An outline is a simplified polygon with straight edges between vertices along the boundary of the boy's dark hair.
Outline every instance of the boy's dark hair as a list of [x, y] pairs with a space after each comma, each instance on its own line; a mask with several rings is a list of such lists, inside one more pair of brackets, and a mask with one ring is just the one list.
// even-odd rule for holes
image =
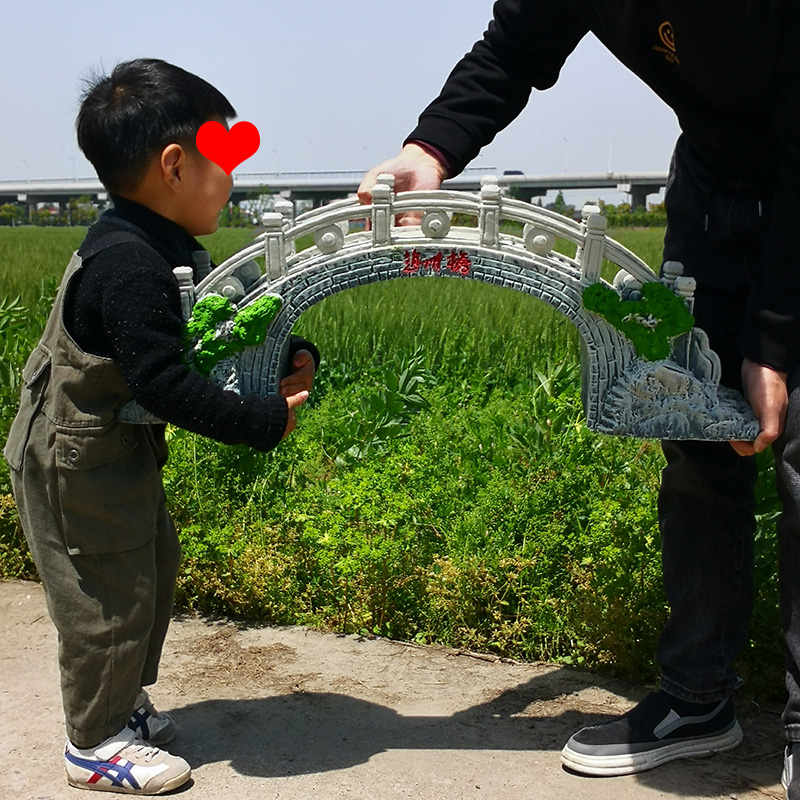
[[204, 80], [180, 68], [158, 59], [138, 59], [118, 64], [109, 75], [90, 79], [83, 95], [76, 123], [78, 143], [85, 156], [93, 165], [101, 181], [109, 191], [118, 192], [134, 189], [143, 177], [152, 156], [173, 142], [194, 150], [197, 132], [201, 125], [210, 120], [227, 120], [236, 116], [235, 110], [223, 94]]

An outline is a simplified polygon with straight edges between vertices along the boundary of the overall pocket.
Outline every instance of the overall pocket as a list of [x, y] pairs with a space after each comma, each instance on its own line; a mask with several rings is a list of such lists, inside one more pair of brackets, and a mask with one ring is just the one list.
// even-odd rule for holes
[[29, 440], [33, 421], [41, 407], [49, 380], [51, 363], [51, 352], [40, 343], [31, 354], [22, 372], [22, 386], [19, 408], [11, 427], [3, 453], [11, 468], [17, 471], [22, 469], [25, 451]]
[[162, 491], [161, 476], [153, 449], [143, 426], [114, 423], [106, 428], [82, 430], [58, 428], [56, 434], [56, 466], [58, 473], [58, 488], [65, 541], [70, 554], [112, 553], [126, 551], [140, 546], [156, 535], [158, 510]]

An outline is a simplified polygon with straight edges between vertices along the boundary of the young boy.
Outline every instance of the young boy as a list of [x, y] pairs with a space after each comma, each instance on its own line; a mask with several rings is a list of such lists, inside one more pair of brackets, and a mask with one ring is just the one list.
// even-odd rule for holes
[[216, 231], [218, 214], [229, 199], [233, 179], [195, 149], [196, 130], [209, 119], [225, 122], [237, 114], [224, 95], [203, 80], [161, 60], [125, 62], [87, 88], [77, 120], [78, 141], [115, 203], [92, 228], [67, 269], [42, 339], [25, 366], [20, 408], [4, 450], [24, 531], [44, 586], [50, 614], [58, 631], [61, 683], [68, 738], [64, 761], [69, 783], [80, 788], [150, 795], [168, 792], [189, 780], [190, 768], [184, 760], [158, 748], [177, 735], [172, 717], [156, 711], [143, 687], [154, 683], [169, 621], [180, 554], [178, 538], [165, 504], [160, 472], [167, 458], [163, 425], [134, 425], [117, 420], [117, 411], [132, 398], [161, 419], [226, 443], [244, 443], [266, 452], [294, 428], [294, 411], [308, 397], [319, 356], [312, 344], [294, 339], [290, 356], [294, 372], [281, 382], [281, 394], [265, 398], [228, 393], [184, 364], [181, 300], [172, 268], [193, 263], [192, 252], [203, 249], [193, 237]]

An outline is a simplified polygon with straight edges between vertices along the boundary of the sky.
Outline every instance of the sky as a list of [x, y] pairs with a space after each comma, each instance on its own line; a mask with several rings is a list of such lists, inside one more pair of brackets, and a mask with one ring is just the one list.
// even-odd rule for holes
[[[95, 176], [92, 168], [76, 147], [74, 126], [83, 80], [94, 72], [107, 73], [117, 62], [138, 57], [159, 57], [194, 72], [218, 87], [232, 102], [241, 119], [254, 123], [262, 136], [260, 150], [238, 168], [237, 172], [366, 170], [396, 153], [424, 107], [435, 97], [453, 66], [482, 34], [491, 15], [491, 0], [403, 0], [402, 4], [380, 0], [213, 0], [105, 0], [101, 3], [43, 0], [7, 3], [0, 22], [0, 52], [5, 71], [0, 88], [0, 180]], [[471, 165], [488, 171], [521, 170], [529, 174], [665, 171], [678, 130], [673, 113], [591, 37], [587, 36], [567, 62], [554, 89], [535, 93], [523, 114], [485, 148]]]

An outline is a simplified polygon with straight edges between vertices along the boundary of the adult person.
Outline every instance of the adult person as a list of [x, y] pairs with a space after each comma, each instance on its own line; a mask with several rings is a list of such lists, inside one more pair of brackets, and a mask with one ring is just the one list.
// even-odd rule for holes
[[791, 229], [785, 224], [800, 184], [800, 6], [788, 0], [733, 0], [709, 5], [676, 0], [498, 0], [486, 34], [454, 68], [438, 97], [424, 110], [400, 153], [367, 173], [358, 194], [367, 203], [379, 172], [394, 173], [397, 191], [437, 188], [443, 179], [454, 176], [526, 106], [532, 89], [543, 90], [555, 85], [563, 62], [589, 32], [675, 110], [682, 131], [674, 151], [665, 201], [668, 222], [663, 260], [679, 261], [697, 281], [695, 316], [721, 359], [723, 384], [744, 391], [761, 423], [755, 442], [663, 442], [666, 461], [659, 497], [664, 576], [671, 612], [658, 647], [661, 687], [622, 718], [576, 732], [561, 753], [566, 767], [585, 774], [617, 775], [645, 770], [675, 758], [704, 755], [734, 747], [743, 739], [731, 697], [738, 680], [732, 663], [746, 640], [752, 597], [755, 453], [773, 445], [784, 512], [779, 522], [781, 598], [788, 653], [787, 684], [790, 696], [783, 717], [788, 740], [783, 773], [788, 798], [800, 798], [800, 778], [796, 778], [800, 748], [800, 534], [798, 523], [800, 423], [800, 373], [800, 267]]

